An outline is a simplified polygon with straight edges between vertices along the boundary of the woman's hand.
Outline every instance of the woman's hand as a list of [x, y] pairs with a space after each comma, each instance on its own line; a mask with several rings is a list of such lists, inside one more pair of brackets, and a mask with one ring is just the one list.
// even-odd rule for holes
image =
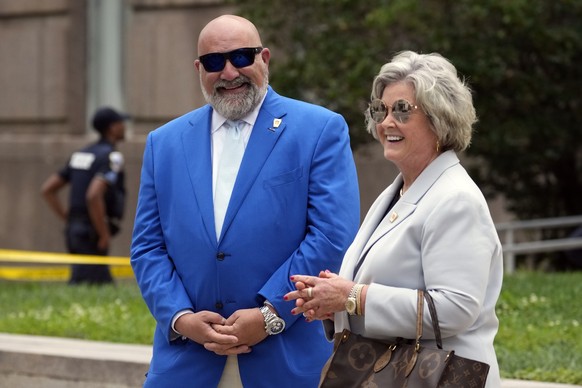
[[326, 271], [321, 271], [319, 277], [302, 275], [292, 275], [291, 279], [295, 284], [297, 290], [284, 295], [284, 299], [288, 301], [295, 300], [296, 307], [291, 311], [293, 315], [302, 314], [309, 320], [316, 320], [330, 319], [333, 315], [336, 312], [345, 310], [345, 303], [350, 291], [354, 285], [354, 282], [340, 277], [336, 274]]

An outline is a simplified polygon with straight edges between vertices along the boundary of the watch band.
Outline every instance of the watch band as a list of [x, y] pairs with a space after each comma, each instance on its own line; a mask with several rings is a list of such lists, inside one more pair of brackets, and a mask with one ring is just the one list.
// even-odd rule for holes
[[348, 298], [355, 298], [356, 296], [358, 285], [359, 284], [354, 284], [354, 286], [352, 287], [348, 296]]
[[266, 304], [259, 308], [264, 317], [265, 323], [269, 322], [269, 321], [278, 316], [274, 313], [273, 313], [267, 304]]
[[275, 310], [274, 306], [267, 300], [264, 301], [264, 305], [265, 305], [273, 309], [274, 310]]
[[362, 290], [365, 285], [363, 284], [355, 284], [350, 291], [350, 292], [348, 296], [348, 301], [353, 300], [355, 304], [355, 309], [354, 307], [353, 311], [349, 311], [347, 312], [351, 315], [362, 315], [361, 294]]

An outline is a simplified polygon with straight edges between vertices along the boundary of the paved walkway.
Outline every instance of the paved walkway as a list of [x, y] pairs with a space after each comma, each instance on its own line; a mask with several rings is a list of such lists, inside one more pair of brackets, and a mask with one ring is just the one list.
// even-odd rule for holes
[[538, 382], [518, 380], [514, 380], [504, 379], [502, 382], [502, 388], [577, 388], [582, 386], [574, 385], [562, 384], [542, 382]]
[[[48, 388], [140, 388], [151, 357], [151, 346], [118, 344], [62, 338], [6, 334], [0, 333], [0, 388], [16, 388], [41, 387]], [[504, 379], [500, 388], [582, 388], [581, 386]]]
[[4, 334], [0, 333], [0, 388], [29, 388], [33, 387], [56, 388], [141, 388], [151, 356], [151, 347], [142, 345], [115, 344], [102, 342], [50, 337], [17, 335]]

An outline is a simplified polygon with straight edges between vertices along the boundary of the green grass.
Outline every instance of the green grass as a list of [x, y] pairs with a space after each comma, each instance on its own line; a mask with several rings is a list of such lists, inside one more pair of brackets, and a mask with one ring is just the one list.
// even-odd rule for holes
[[564, 383], [582, 384], [582, 272], [558, 273], [538, 273], [530, 272], [506, 277], [497, 310], [500, 323], [500, 329], [495, 342], [498, 359], [503, 377], [530, 380], [548, 381]]
[[6, 282], [0, 281], [0, 332], [74, 338], [122, 343], [151, 344], [155, 323], [146, 306], [134, 281], [118, 281], [117, 285], [93, 286], [69, 286], [62, 283]]
[[[524, 272], [506, 277], [501, 297], [497, 309], [501, 327], [495, 342], [502, 377], [576, 384], [582, 384], [582, 289], [582, 272], [562, 273], [543, 273]], [[118, 282], [116, 286], [93, 287], [87, 286], [68, 286], [62, 283], [28, 283], [0, 281], [0, 332], [75, 338], [124, 343], [151, 344], [154, 322], [141, 298], [139, 291], [133, 281]]]

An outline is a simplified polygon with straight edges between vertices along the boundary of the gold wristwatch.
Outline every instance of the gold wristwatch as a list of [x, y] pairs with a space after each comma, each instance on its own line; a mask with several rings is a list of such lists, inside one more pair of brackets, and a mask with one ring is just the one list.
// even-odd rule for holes
[[352, 288], [345, 303], [345, 308], [349, 315], [355, 315], [357, 310], [357, 306], [358, 302], [356, 297], [357, 297], [358, 284], [355, 284]]

